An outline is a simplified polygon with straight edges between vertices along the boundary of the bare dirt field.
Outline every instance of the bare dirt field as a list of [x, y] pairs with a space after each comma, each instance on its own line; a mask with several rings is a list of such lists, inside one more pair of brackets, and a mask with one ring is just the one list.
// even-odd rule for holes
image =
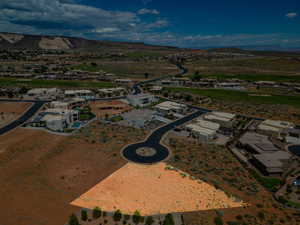
[[0, 102], [0, 127], [2, 127], [11, 122], [19, 117], [30, 107], [31, 103], [24, 103], [6, 102]]
[[33, 224], [38, 225], [42, 225], [65, 224], [71, 213], [78, 211], [78, 208], [70, 205], [70, 202], [88, 190], [115, 171], [125, 165], [126, 161], [120, 156], [119, 152], [121, 148], [131, 142], [135, 142], [143, 138], [145, 134], [141, 131], [136, 130], [132, 128], [124, 128], [120, 129], [119, 127], [99, 124], [95, 122], [74, 136], [66, 137], [53, 135], [46, 132], [19, 128], [4, 136], [0, 136], [0, 178], [1, 182], [0, 191], [1, 200], [0, 203], [0, 212], [1, 224], [10, 225], [16, 224], [23, 225]]
[[115, 101], [94, 102], [93, 101], [90, 105], [92, 109], [92, 112], [95, 113], [98, 118], [104, 118], [107, 114], [107, 116], [111, 116], [119, 114], [123, 112], [131, 110], [132, 108], [127, 104], [117, 100], [113, 100]]
[[165, 163], [161, 163], [154, 165], [146, 166], [132, 163], [128, 163], [123, 167], [101, 182], [71, 203], [74, 205], [92, 209], [97, 206], [106, 211], [112, 212], [118, 209], [127, 214], [133, 215], [136, 210], [140, 211], [143, 216], [151, 215], [164, 214], [178, 212], [187, 212], [214, 209], [223, 208], [242, 207], [244, 204], [240, 202], [236, 202], [229, 198], [225, 193], [206, 183], [199, 180], [194, 180], [178, 171], [167, 169], [168, 167]]

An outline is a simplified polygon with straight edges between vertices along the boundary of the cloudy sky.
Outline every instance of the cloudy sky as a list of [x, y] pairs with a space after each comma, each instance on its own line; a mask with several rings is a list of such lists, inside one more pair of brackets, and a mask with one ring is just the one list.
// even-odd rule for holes
[[89, 38], [90, 39], [128, 41], [139, 41], [154, 44], [171, 45], [183, 47], [207, 47], [253, 45], [280, 45], [286, 47], [300, 47], [300, 0], [275, 1], [263, 0], [211, 0], [207, 1], [199, 0], [112, 0], [105, 1], [100, 0], [0, 0], [0, 32], [13, 32], [33, 34], [40, 34], [63, 35]]

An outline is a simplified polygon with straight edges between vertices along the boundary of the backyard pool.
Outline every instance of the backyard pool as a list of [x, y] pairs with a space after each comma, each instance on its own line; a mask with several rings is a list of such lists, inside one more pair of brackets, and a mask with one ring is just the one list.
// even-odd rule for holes
[[300, 156], [300, 145], [292, 145], [288, 147], [288, 150], [292, 153], [298, 156]]
[[80, 122], [76, 122], [72, 125], [72, 129], [73, 128], [79, 129], [82, 125], [82, 123]]

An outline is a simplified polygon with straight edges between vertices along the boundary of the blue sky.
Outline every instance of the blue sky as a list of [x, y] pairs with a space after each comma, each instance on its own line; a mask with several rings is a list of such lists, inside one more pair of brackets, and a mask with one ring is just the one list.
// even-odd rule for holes
[[300, 46], [300, 0], [275, 1], [243, 0], [212, 0], [208, 1], [196, 0], [175, 1], [167, 0], [112, 0], [106, 1], [98, 0], [0, 0], [0, 32], [14, 32], [36, 34], [46, 34], [75, 36], [101, 40], [140, 41], [152, 44], [171, 45], [183, 47], [207, 47], [253, 45], [279, 45], [287, 47]]

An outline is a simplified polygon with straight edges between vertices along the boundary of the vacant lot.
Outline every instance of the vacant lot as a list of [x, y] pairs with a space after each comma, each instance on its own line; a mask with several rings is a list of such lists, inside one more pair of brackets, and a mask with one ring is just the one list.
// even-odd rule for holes
[[297, 81], [300, 82], [300, 60], [297, 58], [265, 57], [259, 57], [261, 58], [241, 59], [221, 59], [211, 60], [203, 59], [192, 62], [188, 62], [186, 65], [191, 75], [198, 71], [205, 76], [210, 76], [222, 78], [235, 78], [255, 81], [260, 80], [278, 81], [287, 82]]
[[145, 78], [144, 74], [147, 73], [149, 74], [149, 78], [153, 78], [159, 76], [174, 74], [174, 75], [178, 73], [178, 68], [174, 65], [167, 62], [154, 62], [132, 61], [114, 61], [103, 60], [99, 61], [95, 61], [96, 65], [92, 66], [90, 62], [84, 64], [80, 64], [71, 68], [87, 71], [91, 71], [94, 72], [99, 71], [103, 71], [116, 74], [116, 75], [121, 76], [135, 78]]
[[300, 218], [294, 215], [295, 211], [289, 210], [282, 207], [273, 199], [272, 194], [263, 188], [259, 183], [239, 162], [231, 153], [228, 149], [219, 146], [200, 144], [194, 140], [190, 140], [172, 135], [169, 135], [165, 143], [170, 145], [173, 152], [173, 156], [167, 163], [172, 165], [193, 176], [204, 181], [225, 192], [229, 196], [233, 196], [238, 199], [242, 199], [245, 202], [249, 203], [248, 207], [243, 207], [231, 209], [230, 208], [213, 211], [212, 210], [204, 212], [193, 212], [184, 214], [186, 224], [193, 225], [207, 224], [208, 225], [221, 224], [213, 220], [223, 220], [224, 224], [243, 224], [252, 225], [283, 224], [294, 225], [299, 224]]
[[95, 123], [88, 128], [83, 129], [79, 134], [71, 137], [65, 137], [53, 135], [45, 132], [22, 129], [17, 129], [6, 135], [0, 137], [0, 178], [1, 182], [0, 193], [1, 199], [0, 206], [1, 210], [0, 212], [1, 224], [16, 224], [25, 225], [32, 224], [43, 225], [64, 224], [68, 219], [71, 213], [75, 212], [79, 209], [69, 204], [69, 203], [88, 190], [115, 171], [125, 165], [126, 161], [120, 156], [119, 152], [121, 148], [131, 142], [143, 139], [145, 133], [131, 128], [123, 128]]
[[28, 79], [24, 79], [4, 78], [0, 78], [0, 86], [9, 86], [20, 87], [24, 86], [31, 87], [70, 87], [74, 88], [79, 87], [102, 88], [107, 88], [116, 86], [112, 83], [104, 82], [95, 82], [77, 81], [73, 81], [53, 80], [48, 80]]
[[31, 103], [24, 103], [6, 102], [0, 102], [0, 127], [4, 126], [10, 122], [11, 122], [19, 117], [30, 107]]
[[92, 209], [97, 206], [106, 211], [112, 212], [118, 209], [127, 214], [133, 215], [136, 210], [140, 211], [142, 215], [153, 215], [180, 212], [188, 212], [213, 209], [241, 207], [245, 204], [239, 202], [235, 202], [227, 196], [224, 192], [217, 190], [211, 185], [201, 181], [193, 179], [180, 171], [176, 171], [164, 163], [148, 166], [128, 163], [106, 179], [102, 181], [86, 193], [81, 196], [72, 203], [74, 205]]
[[119, 114], [126, 111], [129, 111], [132, 107], [125, 103], [120, 101], [115, 100], [113, 101], [91, 102], [90, 105], [92, 109], [92, 112], [99, 118], [105, 118], [107, 115], [108, 117]]

